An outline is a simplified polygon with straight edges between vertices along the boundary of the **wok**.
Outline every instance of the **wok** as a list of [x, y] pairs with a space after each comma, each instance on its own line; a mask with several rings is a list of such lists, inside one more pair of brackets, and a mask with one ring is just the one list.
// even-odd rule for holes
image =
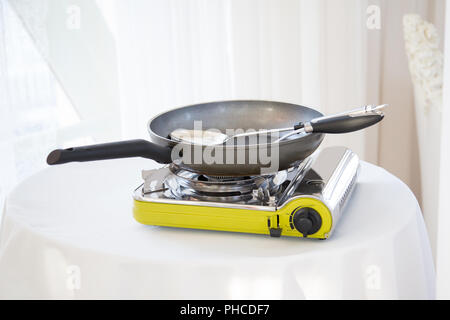
[[[263, 141], [259, 140], [231, 141], [223, 145], [209, 146], [200, 146], [172, 140], [169, 134], [177, 128], [194, 129], [194, 121], [201, 121], [202, 130], [214, 128], [224, 132], [228, 129], [274, 129], [292, 126], [295, 122], [306, 123], [313, 119], [323, 116], [320, 112], [310, 108], [293, 104], [267, 101], [242, 100], [215, 102], [192, 105], [171, 110], [155, 117], [148, 122], [148, 131], [150, 135], [150, 141], [142, 140], [131, 140], [65, 149], [52, 150], [46, 161], [51, 165], [77, 161], [90, 161], [108, 159], [132, 157], [140, 157], [152, 159], [160, 163], [174, 163], [182, 168], [208, 175], [219, 176], [238, 176], [257, 175], [275, 172], [289, 168], [310, 155], [317, 149], [324, 137], [323, 133], [306, 133], [299, 135], [293, 135], [278, 143], [271, 143], [270, 139]], [[373, 113], [368, 116], [360, 117], [369, 119], [370, 124], [365, 124], [358, 128], [366, 127], [381, 120], [384, 115], [377, 113]], [[355, 131], [337, 128], [328, 132], [335, 133]], [[346, 114], [343, 118], [349, 120]]]

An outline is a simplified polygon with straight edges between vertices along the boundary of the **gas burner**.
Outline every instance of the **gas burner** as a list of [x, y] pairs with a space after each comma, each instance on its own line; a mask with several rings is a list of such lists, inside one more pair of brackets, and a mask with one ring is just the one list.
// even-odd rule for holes
[[267, 201], [280, 190], [281, 179], [274, 179], [279, 175], [257, 176], [250, 176], [234, 177], [205, 175], [181, 169], [172, 164], [169, 168], [171, 174], [167, 175], [164, 184], [166, 189], [165, 193], [166, 197], [184, 200], [193, 200], [223, 202], [247, 202], [256, 199], [260, 201]]

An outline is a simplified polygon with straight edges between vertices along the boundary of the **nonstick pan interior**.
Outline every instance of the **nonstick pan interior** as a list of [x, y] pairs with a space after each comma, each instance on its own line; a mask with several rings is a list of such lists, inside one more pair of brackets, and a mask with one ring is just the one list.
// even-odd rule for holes
[[[321, 113], [313, 109], [293, 104], [267, 101], [225, 101], [200, 104], [175, 109], [162, 114], [152, 119], [148, 125], [149, 132], [153, 141], [161, 143], [171, 143], [170, 137], [170, 133], [176, 129], [182, 128], [187, 129], [194, 129], [194, 121], [201, 121], [203, 130], [214, 128], [219, 130], [225, 133], [225, 129], [241, 129], [245, 130], [253, 129], [257, 130], [262, 129], [273, 129], [293, 126], [296, 123], [322, 116]], [[290, 139], [297, 139], [293, 135]]]

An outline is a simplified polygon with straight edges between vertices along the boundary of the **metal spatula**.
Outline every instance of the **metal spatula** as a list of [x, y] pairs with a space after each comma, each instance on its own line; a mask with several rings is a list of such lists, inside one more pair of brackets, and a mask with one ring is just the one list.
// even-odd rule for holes
[[300, 122], [292, 127], [248, 132], [229, 136], [217, 131], [210, 131], [183, 129], [177, 129], [171, 132], [170, 136], [173, 140], [193, 144], [209, 146], [214, 145], [221, 145], [232, 139], [257, 135], [278, 133], [292, 131], [272, 143], [278, 143], [295, 134], [308, 133], [316, 132], [317, 133], [330, 133], [334, 134], [343, 133], [347, 133], [363, 129], [377, 123], [383, 119], [384, 115], [381, 111], [389, 105], [385, 104], [377, 106], [366, 106], [346, 112], [334, 115], [320, 117], [304, 122]]

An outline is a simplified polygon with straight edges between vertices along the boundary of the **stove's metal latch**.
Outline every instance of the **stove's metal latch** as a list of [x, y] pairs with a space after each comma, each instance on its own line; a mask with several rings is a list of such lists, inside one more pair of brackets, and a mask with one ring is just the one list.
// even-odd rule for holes
[[282, 228], [280, 228], [279, 221], [280, 223], [279, 216], [277, 213], [276, 218], [276, 224], [273, 228], [271, 225], [271, 217], [268, 218], [268, 226], [269, 232], [271, 237], [281, 237], [282, 233]]

